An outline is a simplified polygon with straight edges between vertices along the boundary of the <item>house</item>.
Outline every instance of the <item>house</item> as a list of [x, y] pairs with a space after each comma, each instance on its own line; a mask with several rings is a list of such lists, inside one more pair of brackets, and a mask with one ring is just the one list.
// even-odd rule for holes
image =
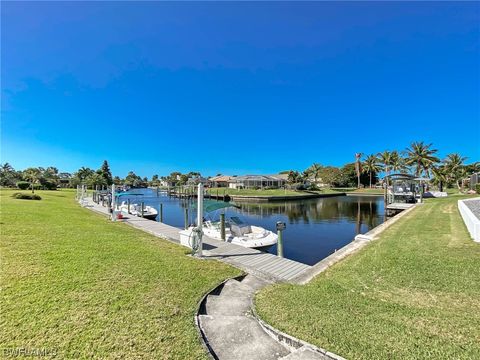
[[285, 175], [286, 174], [278, 174], [274, 175], [249, 175], [234, 177], [228, 182], [229, 188], [236, 189], [241, 189], [264, 188], [268, 187], [271, 188], [279, 188], [284, 187], [287, 181]]
[[208, 183], [208, 181], [206, 178], [199, 176], [193, 176], [195, 177], [191, 177], [188, 179], [186, 184], [189, 185], [197, 185], [200, 183], [202, 183], [204, 185]]
[[230, 176], [221, 175], [221, 176], [210, 177], [209, 181], [212, 187], [228, 187], [229, 181], [234, 178]]

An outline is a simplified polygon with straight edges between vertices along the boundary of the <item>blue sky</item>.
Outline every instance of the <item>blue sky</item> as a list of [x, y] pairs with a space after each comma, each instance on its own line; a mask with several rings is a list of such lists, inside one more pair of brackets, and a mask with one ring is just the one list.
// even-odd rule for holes
[[304, 169], [314, 162], [337, 166], [353, 161], [355, 152], [374, 153], [388, 149], [405, 149], [411, 141], [420, 140], [433, 143], [442, 157], [451, 152], [459, 152], [473, 161], [480, 160], [480, 89], [479, 3], [416, 2], [306, 3], [275, 2], [218, 3], [102, 2], [2, 2], [1, 20], [1, 160], [19, 168], [53, 165], [64, 171], [74, 171], [83, 166], [97, 168], [107, 158], [115, 175], [124, 176], [130, 169], [142, 176], [165, 175], [172, 171], [200, 171], [204, 174], [274, 173], [286, 169]]

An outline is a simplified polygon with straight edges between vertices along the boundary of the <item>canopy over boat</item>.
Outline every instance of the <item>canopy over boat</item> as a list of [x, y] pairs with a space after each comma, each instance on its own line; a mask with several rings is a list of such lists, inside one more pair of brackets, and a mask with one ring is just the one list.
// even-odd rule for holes
[[[204, 212], [211, 212], [219, 210], [225, 208], [233, 207], [237, 207], [234, 203], [224, 202], [205, 199], [203, 202], [203, 206]], [[197, 208], [197, 203], [194, 203], [192, 207], [195, 209]]]
[[124, 192], [116, 194], [117, 197], [124, 196], [142, 196], [145, 194], [132, 193], [127, 192]]

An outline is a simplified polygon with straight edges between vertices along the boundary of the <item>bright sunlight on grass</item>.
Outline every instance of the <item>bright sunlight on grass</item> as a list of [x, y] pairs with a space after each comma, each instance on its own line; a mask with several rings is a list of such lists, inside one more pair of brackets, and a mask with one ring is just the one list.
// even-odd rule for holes
[[222, 280], [240, 273], [235, 269], [216, 261], [203, 261], [186, 256], [186, 249], [119, 223], [111, 223], [105, 218], [80, 207], [74, 201], [72, 191], [38, 191], [43, 201], [29, 201], [12, 199], [12, 191], [1, 190], [1, 208], [2, 288], [0, 341], [3, 349], [23, 347], [55, 349], [59, 358], [151, 358], [188, 359], [207, 358], [198, 338], [193, 319], [197, 304], [203, 294]]
[[458, 195], [448, 198], [431, 200], [402, 219], [381, 235], [380, 239], [320, 275], [306, 286], [276, 285], [263, 290], [256, 298], [256, 305], [259, 315], [269, 323], [281, 330], [350, 359], [480, 359], [480, 245], [471, 240], [457, 210]]

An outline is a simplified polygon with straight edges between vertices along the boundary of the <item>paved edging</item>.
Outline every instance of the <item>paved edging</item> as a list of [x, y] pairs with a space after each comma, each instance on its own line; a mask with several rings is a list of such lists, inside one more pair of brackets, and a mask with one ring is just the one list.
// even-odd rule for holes
[[337, 251], [314, 265], [308, 270], [296, 277], [290, 282], [297, 284], [305, 284], [312, 280], [316, 276], [323, 272], [333, 265], [350, 255], [357, 252], [385, 230], [416, 208], [418, 204], [400, 213], [366, 233], [357, 235], [353, 241], [338, 250]]

